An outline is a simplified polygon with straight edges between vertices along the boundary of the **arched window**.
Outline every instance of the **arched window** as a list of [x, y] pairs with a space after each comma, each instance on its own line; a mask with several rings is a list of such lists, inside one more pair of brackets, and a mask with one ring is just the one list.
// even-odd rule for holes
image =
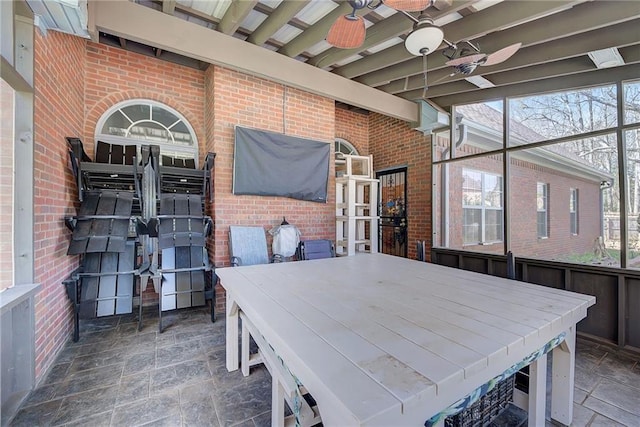
[[196, 166], [198, 162], [198, 147], [197, 140], [194, 130], [185, 118], [180, 113], [168, 106], [156, 101], [140, 99], [133, 99], [118, 103], [105, 112], [96, 125], [95, 140], [114, 144], [129, 145], [134, 144], [138, 146], [150, 144], [159, 145], [161, 155], [185, 159], [195, 159]]
[[356, 148], [352, 144], [345, 140], [341, 138], [336, 138], [334, 143], [335, 171], [336, 178], [344, 175], [346, 167], [346, 162], [343, 155], [357, 155], [359, 154]]
[[[347, 141], [341, 138], [335, 138], [335, 147], [334, 151], [336, 154], [340, 153], [350, 155], [358, 155], [357, 149], [353, 145]], [[337, 160], [339, 156], [337, 154], [336, 158]]]

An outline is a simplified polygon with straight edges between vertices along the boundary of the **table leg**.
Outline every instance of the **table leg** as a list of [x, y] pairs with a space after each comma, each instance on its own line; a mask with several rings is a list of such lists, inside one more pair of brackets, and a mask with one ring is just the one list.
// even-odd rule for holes
[[272, 421], [270, 425], [278, 427], [284, 427], [284, 414], [285, 410], [284, 405], [284, 389], [280, 383], [279, 379], [276, 377], [272, 377], [272, 402], [271, 417]]
[[226, 366], [229, 371], [237, 370], [239, 366], [238, 343], [238, 308], [237, 303], [233, 300], [231, 291], [227, 290], [226, 293]]
[[243, 376], [248, 376], [250, 372], [250, 336], [251, 336], [246, 324], [246, 322], [243, 316], [242, 321], [241, 344], [241, 364], [240, 364]]
[[545, 426], [546, 398], [547, 368], [547, 357], [546, 353], [529, 365], [529, 392], [528, 397], [529, 401], [528, 406], [528, 427]]
[[575, 325], [568, 330], [564, 341], [557, 347], [553, 351], [552, 384], [551, 419], [559, 422], [567, 426], [571, 424], [573, 413], [574, 379], [575, 371], [575, 342], [576, 336]]

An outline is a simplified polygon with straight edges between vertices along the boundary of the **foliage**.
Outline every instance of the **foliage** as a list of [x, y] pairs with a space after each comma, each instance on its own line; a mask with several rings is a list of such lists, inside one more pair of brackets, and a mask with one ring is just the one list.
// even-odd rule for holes
[[[618, 172], [618, 147], [615, 129], [617, 125], [617, 86], [611, 85], [598, 87], [518, 98], [510, 100], [510, 113], [513, 120], [512, 133], [526, 143], [552, 140], [576, 135], [576, 139], [545, 147], [550, 151], [584, 163], [617, 178]], [[638, 213], [640, 209], [640, 141], [639, 130], [625, 132], [628, 166], [630, 205], [629, 213]], [[623, 102], [625, 114], [625, 123], [640, 122], [640, 81], [624, 84]], [[604, 212], [620, 211], [619, 182], [614, 178], [612, 188], [604, 193]], [[518, 132], [518, 123], [535, 132]], [[585, 136], [588, 132], [608, 131], [591, 136]]]

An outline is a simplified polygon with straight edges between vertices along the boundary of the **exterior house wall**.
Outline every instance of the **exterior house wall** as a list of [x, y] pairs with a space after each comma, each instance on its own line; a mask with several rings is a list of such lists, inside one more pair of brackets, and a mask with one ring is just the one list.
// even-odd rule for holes
[[[600, 194], [599, 183], [582, 179], [560, 171], [540, 166], [530, 162], [512, 158], [510, 165], [510, 175], [509, 179], [511, 196], [509, 200], [510, 222], [510, 248], [515, 256], [549, 259], [559, 259], [569, 254], [582, 254], [592, 252], [594, 245], [594, 240], [601, 235], [600, 204], [599, 200]], [[471, 159], [449, 164], [449, 186], [447, 195], [449, 202], [449, 243], [448, 247], [473, 251], [504, 254], [503, 242], [486, 245], [463, 245], [462, 172], [463, 168], [486, 172], [502, 176], [502, 156], [498, 155]], [[547, 238], [537, 238], [537, 210], [536, 199], [538, 182], [548, 184], [548, 216], [549, 232]], [[570, 219], [569, 206], [570, 188], [578, 188], [578, 235], [572, 235], [570, 231]]]
[[[36, 299], [37, 345], [37, 377], [44, 373], [70, 335], [72, 326], [70, 305], [61, 283], [78, 264], [78, 257], [66, 256], [70, 234], [64, 227], [63, 217], [76, 214], [77, 190], [69, 166], [65, 136], [81, 136], [88, 154], [93, 157], [95, 128], [100, 117], [117, 102], [132, 99], [152, 99], [170, 106], [185, 116], [197, 135], [201, 160], [208, 151], [218, 152], [214, 176], [215, 196], [209, 212], [215, 220], [215, 240], [210, 243], [210, 256], [217, 266], [229, 265], [227, 227], [231, 224], [260, 225], [267, 230], [281, 222], [283, 215], [300, 229], [303, 238], [335, 238], [334, 210], [335, 196], [334, 170], [331, 162], [328, 202], [320, 204], [289, 199], [252, 196], [235, 196], [231, 194], [231, 174], [233, 162], [233, 129], [236, 124], [332, 143], [336, 135], [334, 101], [227, 69], [211, 66], [205, 72], [55, 32], [49, 32], [47, 37], [37, 37], [36, 54], [36, 276], [44, 287]], [[365, 120], [358, 116], [360, 125], [355, 136], [349, 136], [360, 149], [367, 149], [362, 127]], [[218, 301], [223, 304], [224, 295], [220, 291]]]
[[432, 225], [431, 216], [431, 184], [432, 180], [431, 161], [431, 138], [411, 129], [406, 122], [372, 112], [369, 116], [369, 153], [373, 155], [374, 171], [380, 171], [394, 168], [407, 167], [407, 227], [408, 257], [413, 259], [417, 258], [415, 242], [420, 241], [426, 241], [426, 260], [430, 259]]
[[110, 107], [122, 101], [133, 99], [150, 99], [166, 104], [179, 112], [189, 121], [197, 137], [201, 161], [207, 153], [203, 149], [206, 145], [206, 136], [204, 122], [205, 97], [204, 92], [204, 72], [199, 70], [159, 60], [155, 58], [92, 42], [87, 42], [84, 105], [86, 113], [82, 138], [87, 153], [93, 158], [95, 141], [94, 136], [98, 120]]
[[72, 326], [71, 307], [62, 282], [78, 265], [78, 257], [66, 256], [70, 235], [64, 224], [64, 216], [75, 215], [77, 196], [76, 187], [70, 167], [65, 137], [81, 134], [83, 128], [84, 76], [86, 61], [85, 40], [50, 30], [44, 37], [36, 30], [35, 35], [34, 84], [35, 88], [34, 111], [34, 245], [35, 281], [43, 286], [35, 298], [36, 378], [40, 378], [54, 360], [58, 352], [69, 338]]
[[[213, 141], [209, 142], [216, 154], [216, 165], [214, 175], [215, 202], [213, 207], [215, 248], [213, 252], [213, 260], [216, 266], [230, 266], [228, 246], [228, 231], [230, 225], [260, 226], [268, 230], [281, 223], [284, 216], [289, 223], [299, 227], [302, 239], [335, 239], [335, 191], [334, 164], [330, 161], [330, 166], [327, 203], [317, 203], [280, 197], [238, 196], [232, 194], [232, 184], [234, 141], [234, 126], [237, 125], [332, 143], [335, 137], [335, 101], [222, 67], [210, 66], [206, 73], [207, 103], [214, 110], [207, 112], [213, 122]], [[217, 306], [222, 309], [224, 302], [224, 290], [217, 286]]]
[[[511, 248], [516, 256], [550, 259], [558, 259], [570, 254], [592, 253], [594, 246], [594, 242], [601, 234], [600, 184], [582, 179], [551, 169], [538, 167], [529, 163], [513, 160], [511, 168], [511, 219], [512, 223]], [[537, 182], [548, 184], [548, 210], [549, 232], [548, 238], [538, 239], [537, 234], [536, 200]], [[571, 188], [578, 188], [578, 234], [572, 235], [570, 228], [570, 218], [569, 205]]]
[[335, 108], [335, 126], [336, 128], [335, 137], [344, 139], [353, 145], [360, 155], [369, 155], [369, 115], [360, 113], [342, 108]]

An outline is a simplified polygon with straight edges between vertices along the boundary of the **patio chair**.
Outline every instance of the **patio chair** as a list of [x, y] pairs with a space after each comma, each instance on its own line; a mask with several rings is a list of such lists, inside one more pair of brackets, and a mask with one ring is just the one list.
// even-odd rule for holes
[[210, 263], [206, 247], [206, 239], [210, 234], [212, 226], [211, 218], [205, 215], [204, 210], [206, 197], [212, 198], [210, 179], [215, 154], [211, 153], [205, 158], [205, 166], [200, 170], [196, 170], [194, 162], [163, 156], [163, 165], [158, 166], [159, 214], [152, 217], [149, 223], [151, 237], [157, 237], [156, 246], [160, 253], [160, 265], [154, 277], [154, 286], [159, 295], [159, 331], [163, 332], [162, 311], [205, 305], [208, 299], [211, 304], [211, 321], [214, 321], [215, 292], [214, 288], [216, 276]]
[[298, 251], [298, 260], [312, 260], [317, 259], [330, 258], [335, 256], [335, 250], [332, 241], [325, 239], [319, 239], [315, 240], [307, 240], [299, 242]]
[[137, 246], [133, 240], [128, 240], [124, 252], [99, 252], [87, 253], [83, 255], [81, 265], [71, 276], [63, 281], [69, 298], [72, 302], [74, 315], [74, 326], [73, 341], [77, 342], [79, 338], [79, 319], [90, 319], [98, 317], [132, 313], [132, 302], [134, 294], [135, 285], [139, 272], [136, 262], [135, 252]]
[[138, 212], [140, 199], [139, 184], [141, 170], [137, 167], [135, 146], [127, 146], [98, 142], [96, 162], [92, 162], [84, 150], [82, 142], [79, 138], [67, 137], [72, 168], [78, 187], [79, 207], [77, 216], [65, 218], [65, 223], [72, 233], [67, 255], [80, 255], [80, 268], [63, 281], [74, 309], [74, 341], [79, 340], [79, 318], [90, 318], [130, 313], [133, 311], [133, 300], [136, 282], [140, 275], [140, 267], [136, 265], [137, 240], [131, 226], [131, 221], [137, 206]]
[[[231, 265], [234, 267], [267, 264], [273, 262], [281, 262], [282, 258], [279, 254], [275, 254], [272, 258], [269, 258], [265, 231], [262, 227], [252, 226], [230, 226], [229, 231], [229, 248]], [[243, 325], [241, 339], [243, 344], [241, 349], [242, 367], [243, 376], [248, 376], [250, 367], [264, 362], [260, 354], [250, 355], [249, 343], [251, 335], [249, 331]]]
[[283, 259], [279, 254], [275, 254], [270, 258], [268, 254], [268, 250], [265, 231], [262, 227], [250, 226], [230, 226], [229, 231], [229, 243], [230, 261], [232, 266], [242, 266], [262, 264], [267, 264], [271, 262], [278, 262]]

